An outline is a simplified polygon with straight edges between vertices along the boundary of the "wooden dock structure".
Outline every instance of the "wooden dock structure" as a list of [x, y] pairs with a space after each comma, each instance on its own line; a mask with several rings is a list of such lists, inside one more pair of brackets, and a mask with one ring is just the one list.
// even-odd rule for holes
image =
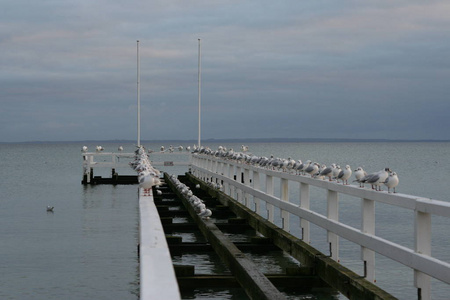
[[[166, 186], [157, 190], [162, 191], [162, 195], [158, 195], [153, 191], [155, 204], [159, 212], [170, 250], [172, 255], [194, 252], [214, 251], [230, 271], [222, 274], [204, 275], [195, 274], [195, 266], [174, 265], [175, 272], [180, 289], [185, 289], [203, 287], [241, 287], [250, 299], [286, 299], [286, 291], [301, 293], [309, 293], [316, 290], [326, 291], [331, 295], [340, 292], [350, 299], [395, 299], [394, 297], [305, 243], [269, 222], [233, 199], [219, 191], [212, 188], [206, 183], [188, 173], [184, 176], [179, 176], [180, 180], [191, 188], [194, 193], [200, 197], [213, 212], [214, 219], [204, 219], [197, 215], [188, 201], [175, 187], [173, 182], [166, 173], [164, 177]], [[265, 274], [259, 270], [262, 268], [252, 261], [246, 253], [253, 252], [264, 253], [271, 251], [278, 251], [286, 253], [292, 258], [298, 261], [298, 265], [292, 266], [275, 274]], [[190, 232], [195, 230], [200, 231], [206, 241], [201, 242], [184, 242], [181, 237], [171, 234], [175, 232]], [[248, 241], [244, 242], [233, 242], [225, 233], [246, 233]], [[182, 216], [190, 221], [173, 223], [173, 219]], [[200, 188], [194, 187], [200, 184]]]
[[[350, 299], [395, 299], [390, 293], [379, 288], [375, 283], [375, 253], [379, 254], [414, 270], [414, 285], [417, 289], [417, 299], [431, 299], [431, 277], [450, 285], [450, 264], [431, 255], [431, 216], [450, 217], [450, 203], [408, 195], [383, 192], [313, 178], [203, 154], [189, 153], [189, 161], [181, 163], [170, 161], [158, 162], [153, 165], [169, 166], [184, 165], [190, 170], [177, 178], [183, 182], [214, 212], [210, 219], [201, 218], [192, 208], [186, 196], [177, 190], [172, 176], [164, 175], [164, 185], [151, 193], [144, 195], [139, 187], [140, 216], [140, 247], [141, 299], [152, 299], [152, 295], [161, 295], [162, 290], [159, 286], [171, 286], [171, 290], [187, 290], [203, 286], [208, 288], [217, 287], [242, 289], [247, 297], [255, 299], [284, 299], [289, 292], [325, 291], [331, 295], [339, 293]], [[413, 211], [415, 243], [413, 250], [378, 236], [375, 231], [375, 203], [387, 204], [402, 209]], [[123, 184], [113, 178], [117, 175], [115, 168], [119, 166], [117, 155], [113, 153], [111, 162], [94, 162], [93, 157], [99, 153], [89, 155], [83, 154], [83, 184]], [[364, 272], [357, 274], [339, 263], [339, 241], [340, 237], [360, 246]], [[176, 262], [176, 258], [190, 253], [213, 253], [221, 265], [214, 268], [220, 271], [213, 274], [198, 272], [199, 266]], [[348, 225], [339, 219], [339, 195], [351, 196], [361, 208], [361, 227]], [[297, 264], [280, 265], [280, 271], [268, 273], [256, 262], [251, 259], [253, 253], [269, 253], [279, 252]], [[310, 223], [326, 230], [329, 253], [321, 252], [311, 246]], [[310, 209], [310, 188], [325, 190], [326, 214], [320, 213]], [[101, 179], [92, 174], [96, 167], [111, 167], [111, 179]], [[300, 219], [301, 236], [291, 234], [290, 223], [292, 216]], [[163, 299], [180, 299], [179, 292], [168, 295]], [[298, 189], [299, 196], [291, 198], [292, 189]], [[183, 233], [188, 233], [196, 239], [185, 240]], [[137, 183], [137, 177], [132, 177], [131, 183]], [[246, 240], [233, 240], [238, 236]]]

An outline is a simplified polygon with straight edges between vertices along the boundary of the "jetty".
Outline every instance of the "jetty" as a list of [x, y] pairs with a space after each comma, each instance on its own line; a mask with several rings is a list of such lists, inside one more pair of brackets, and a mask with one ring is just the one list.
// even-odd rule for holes
[[[334, 181], [322, 180], [278, 169], [264, 168], [239, 160], [226, 159], [205, 154], [188, 152], [182, 154], [184, 161], [174, 161], [163, 153], [153, 153], [150, 157], [161, 155], [164, 159], [151, 162], [155, 166], [186, 166], [186, 173], [173, 175], [166, 172], [161, 178], [164, 184], [146, 193], [139, 187], [140, 233], [139, 253], [140, 265], [140, 299], [180, 299], [182, 292], [200, 288], [237, 288], [249, 299], [284, 299], [294, 294], [321, 292], [331, 295], [341, 294], [350, 299], [396, 299], [393, 295], [377, 286], [375, 275], [376, 266], [375, 261], [376, 254], [401, 264], [413, 270], [417, 299], [431, 299], [431, 278], [450, 285], [450, 264], [431, 255], [431, 216], [450, 217], [450, 203], [397, 193], [380, 192], [352, 185], [339, 184]], [[414, 216], [415, 243], [412, 249], [375, 235], [375, 206], [377, 202], [412, 211]], [[101, 183], [122, 184], [116, 171], [120, 167], [114, 153], [108, 154], [112, 159], [102, 163], [96, 163], [97, 153], [83, 153], [83, 184], [97, 184]], [[339, 239], [344, 239], [360, 246], [361, 272], [354, 272], [340, 263]], [[350, 226], [339, 218], [340, 199], [342, 195], [352, 196], [360, 207], [361, 226]], [[311, 225], [318, 226], [327, 232], [328, 253], [324, 253], [311, 246], [314, 237], [311, 233]], [[311, 209], [311, 189], [324, 190], [327, 212], [321, 213]], [[208, 217], [202, 217], [193, 205], [189, 195], [177, 187], [181, 183], [213, 213]], [[95, 181], [92, 175], [97, 167], [107, 167], [111, 169], [111, 178]], [[264, 260], [278, 265], [277, 272], [267, 272], [258, 257], [276, 255], [276, 259]], [[205, 258], [194, 264], [183, 263], [182, 257], [193, 253]], [[201, 272], [202, 264], [212, 264], [214, 272]], [[291, 221], [296, 218], [301, 230], [293, 230]]]

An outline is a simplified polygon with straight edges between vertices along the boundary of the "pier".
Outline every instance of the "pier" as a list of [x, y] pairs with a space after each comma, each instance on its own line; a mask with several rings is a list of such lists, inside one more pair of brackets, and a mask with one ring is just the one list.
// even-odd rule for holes
[[[450, 217], [450, 203], [442, 201], [427, 199], [409, 195], [380, 192], [351, 185], [345, 185], [282, 171], [259, 167], [240, 161], [219, 158], [203, 154], [190, 153], [187, 164], [189, 171], [177, 178], [189, 187], [212, 210], [212, 217], [208, 219], [201, 218], [192, 208], [184, 195], [177, 190], [171, 176], [164, 174], [164, 185], [144, 197], [140, 190], [140, 202], [152, 211], [144, 214], [141, 206], [140, 237], [141, 299], [152, 299], [144, 296], [162, 292], [160, 286], [172, 286], [176, 291], [201, 287], [240, 287], [250, 299], [284, 299], [287, 291], [325, 290], [328, 294], [340, 293], [350, 299], [395, 299], [390, 293], [381, 289], [376, 285], [375, 270], [375, 253], [379, 254], [414, 270], [414, 284], [417, 289], [417, 299], [431, 299], [431, 277], [450, 285], [450, 264], [431, 255], [431, 216]], [[375, 203], [380, 203], [412, 211], [414, 215], [415, 248], [411, 249], [380, 237], [375, 234]], [[213, 253], [221, 263], [219, 273], [206, 275], [197, 272], [198, 266], [176, 263], [174, 257], [192, 253]], [[288, 260], [298, 262], [274, 274], [265, 273], [251, 258], [253, 253], [268, 253], [275, 251], [287, 254]], [[353, 272], [340, 263], [339, 242], [341, 238], [360, 246], [361, 272]], [[339, 218], [340, 196], [352, 196], [360, 207], [361, 227], [347, 225]], [[312, 247], [311, 223], [327, 231], [328, 252], [324, 253]], [[325, 214], [310, 210], [311, 189], [324, 190], [327, 209]], [[299, 219], [301, 235], [294, 235], [295, 229], [291, 227], [293, 218]], [[185, 241], [182, 234], [187, 232], [196, 237], [196, 241]], [[245, 233], [245, 241], [233, 241], [234, 236], [241, 236]], [[166, 159], [154, 165], [173, 165]], [[164, 299], [180, 299], [178, 293]], [[161, 270], [170, 275], [159, 276]], [[171, 283], [165, 282], [170, 277]]]

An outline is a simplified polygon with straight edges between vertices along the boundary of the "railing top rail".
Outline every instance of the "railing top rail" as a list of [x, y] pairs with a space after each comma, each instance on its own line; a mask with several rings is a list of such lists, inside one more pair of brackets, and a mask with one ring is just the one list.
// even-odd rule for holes
[[376, 191], [365, 188], [361, 188], [355, 185], [345, 185], [332, 181], [318, 179], [307, 176], [292, 174], [285, 172], [254, 166], [250, 164], [241, 163], [231, 160], [226, 160], [206, 155], [198, 155], [199, 157], [216, 161], [244, 168], [271, 176], [301, 183], [305, 183], [309, 185], [359, 198], [367, 199], [386, 204], [408, 209], [445, 217], [450, 218], [450, 202], [440, 200], [436, 200], [427, 198], [399, 193], [390, 193], [383, 191]]

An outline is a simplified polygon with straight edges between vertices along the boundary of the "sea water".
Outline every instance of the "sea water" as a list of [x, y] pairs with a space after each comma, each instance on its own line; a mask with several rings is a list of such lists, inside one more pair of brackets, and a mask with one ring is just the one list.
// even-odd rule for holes
[[[137, 185], [114, 185], [82, 186], [82, 158], [80, 150], [84, 143], [33, 143], [29, 144], [0, 144], [0, 156], [2, 160], [0, 171], [0, 299], [139, 299], [139, 264], [137, 255], [138, 231], [138, 210]], [[261, 156], [270, 156], [315, 161], [326, 164], [337, 163], [342, 167], [348, 164], [354, 169], [360, 165], [369, 173], [388, 167], [399, 174], [400, 181], [397, 192], [447, 201], [450, 188], [448, 184], [450, 160], [450, 143], [398, 143], [394, 142], [360, 143], [325, 143], [249, 143], [249, 152]], [[388, 206], [376, 204], [376, 234], [413, 249], [414, 235], [413, 213]], [[378, 285], [400, 299], [415, 299], [417, 293], [413, 286], [413, 272], [399, 264], [377, 255], [376, 260], [376, 277]], [[450, 221], [446, 218], [432, 217], [432, 254], [438, 258], [450, 263], [448, 247]], [[357, 228], [360, 223], [359, 199], [340, 197], [340, 220]], [[340, 246], [340, 261], [356, 272], [361, 274], [360, 248], [341, 239]], [[312, 225], [312, 246], [327, 253], [326, 233]], [[326, 196], [311, 188], [311, 208], [323, 213], [326, 209]], [[449, 286], [433, 279], [432, 284], [433, 299], [446, 299], [450, 293]], [[224, 299], [238, 299], [232, 293], [224, 292], [209, 294], [204, 292], [189, 297]], [[181, 174], [186, 170], [179, 167], [160, 167], [171, 174]], [[119, 143], [102, 143], [106, 151], [116, 151]], [[291, 217], [292, 234], [298, 234], [298, 221]], [[226, 143], [220, 145], [240, 151], [241, 144]], [[162, 144], [143, 143], [149, 148], [157, 151]], [[124, 144], [125, 152], [132, 152], [136, 146]], [[134, 174], [131, 169], [120, 169], [118, 174]], [[298, 198], [296, 188], [290, 187], [291, 198]], [[218, 143], [203, 143], [213, 149], [218, 149]], [[54, 206], [54, 212], [46, 212], [47, 205]], [[89, 149], [94, 151], [96, 144], [88, 143]], [[106, 170], [100, 175], [109, 176], [111, 170]]]

